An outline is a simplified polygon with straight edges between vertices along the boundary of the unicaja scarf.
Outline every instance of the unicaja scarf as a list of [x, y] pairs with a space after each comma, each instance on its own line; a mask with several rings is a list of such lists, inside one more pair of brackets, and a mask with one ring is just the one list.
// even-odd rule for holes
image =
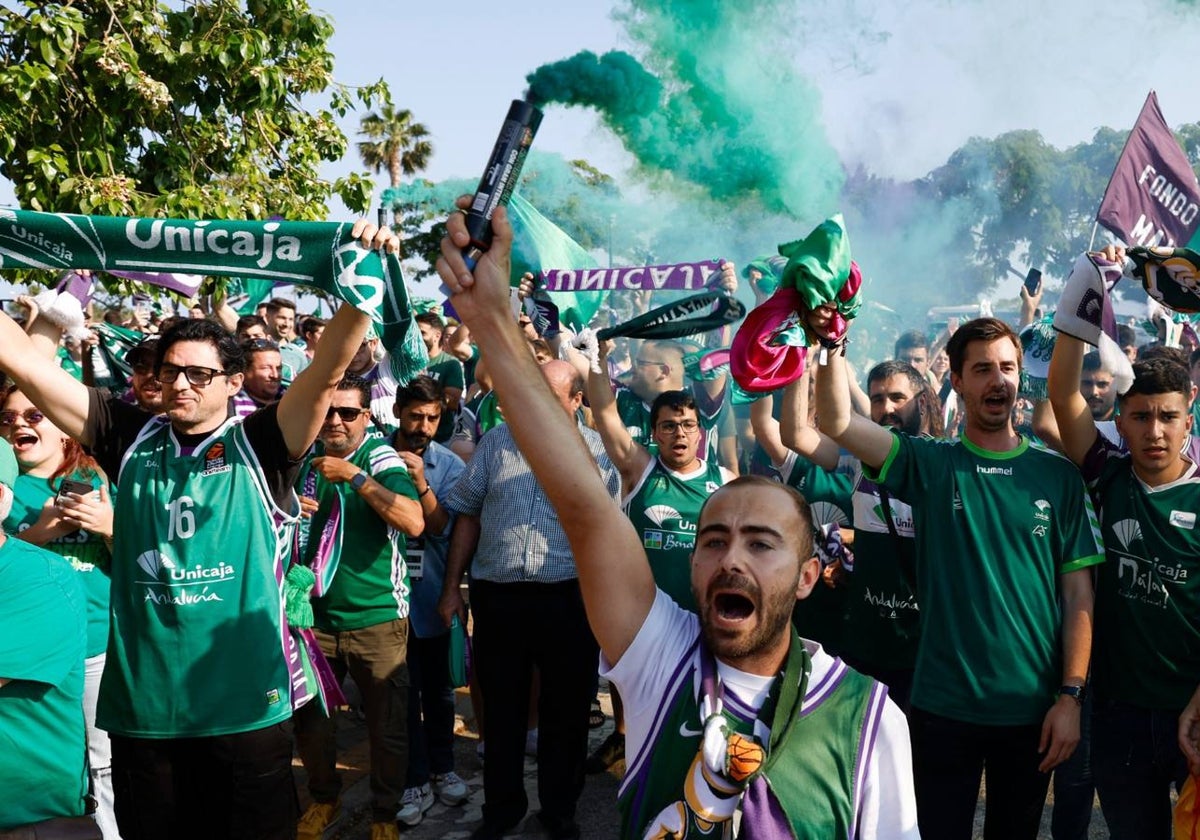
[[383, 341], [394, 361], [394, 372], [403, 383], [425, 368], [428, 360], [418, 330], [412, 326], [412, 313], [398, 258], [360, 247], [350, 233], [349, 223], [305, 222], [196, 221], [55, 214], [0, 208], [0, 267], [60, 270], [76, 268], [113, 272], [143, 272], [142, 278], [187, 274], [228, 276], [313, 287], [335, 296], [369, 315], [381, 327]]

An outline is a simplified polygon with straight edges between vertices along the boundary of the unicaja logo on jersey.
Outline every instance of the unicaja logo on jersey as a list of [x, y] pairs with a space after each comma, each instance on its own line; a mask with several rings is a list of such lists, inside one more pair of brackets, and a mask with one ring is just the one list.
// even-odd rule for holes
[[1112, 530], [1118, 541], [1126, 552], [1130, 551], [1133, 543], [1142, 539], [1142, 533], [1138, 520], [1130, 518], [1128, 519], [1120, 520], [1112, 524]]
[[662, 528], [669, 519], [682, 519], [681, 514], [671, 506], [662, 504], [646, 508], [645, 513], [646, 517], [656, 525]]
[[141, 553], [136, 559], [136, 564], [150, 579], [135, 581], [145, 588], [144, 600], [162, 605], [167, 604], [186, 606], [211, 601], [223, 601], [219, 594], [210, 587], [233, 580], [237, 577], [235, 568], [222, 560], [215, 566], [207, 566], [196, 562], [190, 567], [183, 566], [154, 549]]
[[1044, 521], [1050, 521], [1049, 513], [1052, 505], [1045, 499], [1039, 499], [1033, 503], [1035, 509], [1034, 518]]

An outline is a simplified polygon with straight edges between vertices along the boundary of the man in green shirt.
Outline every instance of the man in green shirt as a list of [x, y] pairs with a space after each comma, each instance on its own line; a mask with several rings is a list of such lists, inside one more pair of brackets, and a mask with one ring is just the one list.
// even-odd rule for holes
[[[1187, 776], [1187, 763], [1175, 743], [1176, 722], [1194, 690], [1200, 668], [1200, 540], [1195, 520], [1200, 509], [1200, 478], [1189, 438], [1194, 390], [1187, 367], [1167, 357], [1134, 363], [1132, 385], [1117, 397], [1116, 426], [1126, 446], [1115, 445], [1097, 431], [1095, 411], [1077, 385], [1086, 369], [1086, 344], [1099, 342], [1098, 327], [1090, 329], [1084, 320], [1056, 316], [1057, 337], [1049, 370], [1048, 391], [1065, 454], [1080, 468], [1094, 496], [1102, 522], [1106, 562], [1098, 567], [1092, 685], [1094, 692], [1091, 765], [1111, 838], [1170, 838], [1172, 831], [1170, 786], [1180, 789]], [[1083, 257], [1068, 279], [1061, 307], [1087, 294], [1089, 281], [1099, 281], [1099, 271]], [[1124, 254], [1114, 248], [1104, 256], [1119, 265]]]
[[[370, 384], [353, 375], [339, 382], [312, 453], [302, 467], [297, 487], [310, 518], [301, 558], [319, 578], [329, 575], [329, 587], [313, 600], [315, 635], [339, 682], [350, 673], [363, 696], [371, 752], [372, 840], [399, 837], [395, 818], [404, 789], [408, 744], [406, 725], [408, 681], [406, 661], [410, 584], [405, 560], [406, 536], [420, 536], [425, 526], [416, 490], [403, 460], [385, 440], [366, 436], [370, 425]], [[314, 801], [299, 823], [299, 840], [317, 840], [340, 815], [341, 780], [336, 769], [335, 724], [314, 702], [295, 713], [296, 746], [309, 776], [309, 786]]]
[[[54, 818], [83, 816], [88, 788], [86, 730], [83, 708], [85, 650], [87, 641], [85, 595], [74, 571], [61, 557], [0, 532], [0, 587], [5, 605], [0, 614], [0, 730], [4, 744], [0, 757], [0, 832]], [[10, 444], [0, 439], [0, 520], [9, 515], [18, 468]]]
[[454, 422], [465, 387], [465, 376], [462, 362], [444, 351], [441, 346], [445, 328], [440, 316], [433, 312], [423, 312], [414, 317], [425, 344], [429, 361], [424, 373], [442, 385], [445, 396], [442, 417], [434, 440], [439, 443], [446, 443], [454, 432]]
[[[113, 549], [110, 637], [96, 723], [112, 735], [116, 818], [123, 837], [172, 837], [200, 831], [216, 836], [270, 840], [295, 836], [296, 800], [292, 770], [290, 637], [284, 630], [282, 579], [297, 507], [293, 487], [296, 471], [321, 427], [335, 387], [360, 344], [370, 318], [350, 306], [342, 306], [331, 321], [315, 358], [280, 401], [241, 420], [230, 415], [230, 399], [241, 389], [244, 358], [232, 335], [207, 320], [184, 320], [167, 330], [156, 347], [155, 374], [162, 386], [164, 415], [155, 416], [82, 385], [40, 354], [20, 326], [0, 313], [0, 363], [27, 397], [62, 430], [83, 443], [118, 486]], [[363, 246], [399, 250], [395, 235], [362, 220], [352, 230]]]
[[1017, 434], [1011, 422], [1022, 357], [1019, 339], [1008, 325], [990, 317], [962, 324], [948, 343], [952, 383], [966, 407], [964, 436], [952, 443], [899, 435], [852, 413], [844, 357], [835, 351], [818, 378], [817, 394], [822, 430], [860, 459], [866, 476], [912, 506], [921, 624], [911, 701], [910, 721], [920, 829], [924, 838], [970, 838], [981, 774], [986, 765], [988, 800], [985, 831], [988, 837], [1036, 838], [1051, 770], [1070, 756], [1079, 740], [1080, 704], [1090, 656], [1093, 595], [1090, 572], [1086, 568], [1103, 560], [1097, 524], [1079, 474], [1068, 461]]

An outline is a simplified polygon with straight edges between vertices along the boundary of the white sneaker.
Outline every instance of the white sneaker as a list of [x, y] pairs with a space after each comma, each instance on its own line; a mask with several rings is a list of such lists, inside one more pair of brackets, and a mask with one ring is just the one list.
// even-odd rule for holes
[[451, 807], [461, 805], [467, 801], [469, 794], [467, 784], [453, 770], [444, 774], [432, 776], [432, 790], [437, 799], [445, 805]]
[[420, 824], [424, 815], [433, 805], [435, 801], [430, 784], [427, 783], [418, 787], [406, 788], [402, 797], [401, 806], [396, 815], [396, 820], [410, 827]]

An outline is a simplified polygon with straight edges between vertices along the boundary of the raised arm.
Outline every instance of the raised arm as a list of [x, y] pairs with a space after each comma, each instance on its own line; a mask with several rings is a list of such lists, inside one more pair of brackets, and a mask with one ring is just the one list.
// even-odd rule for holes
[[87, 445], [93, 443], [84, 436], [89, 404], [89, 390], [47, 356], [22, 328], [5, 313], [0, 312], [0, 370], [7, 372], [23, 393], [65, 433]]
[[[512, 229], [502, 206], [493, 215], [494, 243], [472, 272], [465, 265], [459, 250], [469, 243], [464, 214], [454, 213], [448, 221], [448, 236], [442, 242], [436, 269], [451, 292], [453, 306], [467, 324], [487, 359], [511, 432], [556, 511], [573, 551], [589, 622], [607, 660], [615, 664], [638, 633], [655, 599], [655, 586], [642, 545], [632, 525], [613, 501], [590, 453], [574, 425], [546, 383], [509, 313], [509, 284]], [[459, 207], [469, 207], [469, 198], [462, 198]]]
[[606, 360], [613, 343], [609, 341], [602, 341], [599, 350], [599, 373], [589, 368], [587, 376], [587, 395], [596, 429], [600, 434], [607, 454], [620, 473], [624, 492], [631, 491], [650, 460], [650, 456], [646, 449], [633, 440], [619, 415], [611, 381], [608, 376]]
[[841, 354], [832, 354], [817, 379], [817, 405], [823, 431], [858, 458], [863, 464], [876, 469], [880, 468], [890, 453], [893, 442], [892, 433], [852, 410], [845, 362]]
[[800, 379], [789, 384], [783, 391], [783, 402], [779, 425], [779, 433], [783, 445], [801, 455], [824, 469], [831, 471], [836, 469], [840, 452], [838, 444], [809, 424], [809, 394], [812, 371], [807, 369]]
[[1087, 347], [1084, 342], [1068, 334], [1060, 332], [1057, 337], [1049, 367], [1047, 390], [1063, 453], [1077, 465], [1082, 465], [1084, 458], [1096, 439], [1098, 432], [1089, 407], [1079, 388], [1083, 360]]
[[[304, 454], [315, 439], [323, 423], [337, 385], [361, 345], [370, 321], [369, 316], [344, 303], [330, 320], [314, 354], [311, 364], [299, 374], [280, 400], [278, 411], [279, 424], [291, 457], [297, 458]], [[351, 231], [364, 247], [383, 248], [390, 253], [399, 253], [399, 239], [387, 228], [378, 228], [360, 219]]]

